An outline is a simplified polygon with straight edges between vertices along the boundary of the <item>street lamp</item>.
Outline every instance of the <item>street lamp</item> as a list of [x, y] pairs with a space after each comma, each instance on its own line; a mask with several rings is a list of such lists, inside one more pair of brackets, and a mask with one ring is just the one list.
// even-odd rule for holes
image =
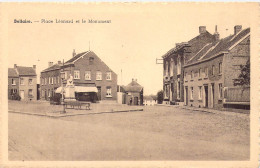
[[62, 89], [61, 93], [62, 91], [62, 100], [61, 104], [63, 105], [63, 109], [62, 113], [66, 113], [65, 108], [64, 95], [64, 89], [63, 85], [65, 77], [65, 73], [63, 68], [62, 71], [60, 73], [61, 77]]

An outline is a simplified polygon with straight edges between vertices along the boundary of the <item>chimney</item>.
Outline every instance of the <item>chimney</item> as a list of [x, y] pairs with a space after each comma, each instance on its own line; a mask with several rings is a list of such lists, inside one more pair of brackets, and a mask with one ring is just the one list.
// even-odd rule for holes
[[206, 32], [206, 26], [199, 26], [199, 33], [201, 34]]
[[75, 49], [73, 49], [73, 53], [72, 54], [74, 58], [76, 55]]
[[217, 24], [215, 27], [215, 34], [214, 32], [215, 41], [218, 41], [220, 36], [217, 30]]
[[36, 65], [33, 65], [33, 69], [36, 70]]
[[17, 68], [17, 64], [14, 64], [14, 68]]
[[60, 60], [58, 61], [58, 65], [61, 65], [62, 64]]
[[53, 66], [53, 62], [48, 62], [48, 67], [49, 67]]
[[242, 29], [242, 25], [237, 25], [235, 26], [234, 27], [234, 33], [235, 35], [239, 33]]
[[132, 78], [132, 81], [134, 81], [134, 78]]

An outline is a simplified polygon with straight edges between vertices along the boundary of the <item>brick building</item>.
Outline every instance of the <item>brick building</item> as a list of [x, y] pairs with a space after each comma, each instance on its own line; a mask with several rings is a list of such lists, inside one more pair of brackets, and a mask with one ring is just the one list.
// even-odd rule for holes
[[36, 65], [33, 65], [33, 67], [28, 67], [18, 66], [15, 64], [14, 63], [14, 68], [8, 68], [8, 98], [12, 100], [17, 93], [21, 98], [21, 100], [37, 100], [37, 80], [36, 69]]
[[[64, 64], [59, 61], [57, 64], [53, 65], [53, 63], [49, 61], [49, 67], [41, 72], [41, 98], [47, 100], [54, 95], [56, 89], [60, 87], [62, 83], [60, 75], [61, 70], [64, 69], [65, 73], [65, 79], [64, 84], [71, 74], [73, 77], [73, 82], [76, 87], [76, 99], [84, 101], [94, 101], [94, 99], [103, 100], [117, 100], [117, 76], [93, 51], [89, 51], [77, 54], [76, 54], [74, 50], [72, 58], [65, 62]], [[97, 93], [92, 92], [89, 88], [93, 88], [94, 86], [97, 90]]]
[[231, 105], [249, 105], [250, 97], [249, 90], [251, 89], [247, 88], [235, 87], [233, 83], [234, 83], [234, 79], [238, 78], [240, 72], [240, 65], [245, 65], [250, 58], [250, 30], [249, 28], [242, 30], [242, 26], [234, 26], [234, 34], [220, 40], [210, 43], [208, 43], [198, 52], [192, 55], [189, 60], [185, 63], [184, 68], [184, 101], [187, 106], [203, 107], [216, 108]]
[[163, 69], [164, 67], [163, 80], [164, 102], [166, 104], [172, 103], [174, 104], [185, 101], [184, 100], [184, 89], [183, 82], [184, 84], [183, 77], [183, 67], [185, 63], [186, 62], [187, 62], [194, 53], [196, 53], [208, 43], [218, 40], [219, 36], [219, 35], [216, 30], [214, 35], [211, 34], [207, 31], [205, 26], [200, 26], [199, 29], [199, 35], [192, 39], [187, 42], [179, 43], [176, 44], [176, 47], [170, 50], [164, 55], [162, 56], [163, 60]]

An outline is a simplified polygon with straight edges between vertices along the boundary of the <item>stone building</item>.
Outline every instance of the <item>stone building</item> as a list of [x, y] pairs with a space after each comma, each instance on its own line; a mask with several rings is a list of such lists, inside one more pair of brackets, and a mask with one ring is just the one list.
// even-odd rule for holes
[[184, 64], [188, 61], [193, 54], [196, 53], [205, 46], [205, 44], [213, 42], [219, 39], [219, 35], [216, 30], [214, 35], [211, 34], [207, 31], [205, 26], [200, 26], [199, 29], [199, 35], [195, 37], [187, 42], [179, 43], [177, 43], [175, 47], [167, 52], [166, 54], [162, 56], [163, 60], [163, 69], [164, 67], [163, 76], [163, 83], [164, 99], [164, 103], [167, 104], [180, 104], [184, 102], [184, 89], [183, 82], [184, 84], [183, 77], [183, 68]]
[[126, 86], [124, 86], [124, 90], [126, 95], [125, 98], [125, 100], [126, 104], [131, 105], [143, 105], [143, 87], [139, 84], [137, 83], [137, 79], [132, 79], [132, 82], [130, 83]]
[[190, 58], [186, 62], [184, 66], [184, 101], [187, 106], [203, 107], [216, 108], [225, 106], [238, 105], [249, 105], [250, 97], [249, 88], [243, 88], [234, 85], [234, 79], [238, 78], [240, 72], [240, 65], [245, 65], [250, 58], [250, 30], [249, 28], [242, 30], [242, 26], [234, 26], [234, 34], [222, 39], [215, 41], [211, 43], [207, 43], [203, 48], [196, 53], [193, 53]]
[[87, 101], [104, 100], [117, 100], [117, 76], [95, 53], [91, 51], [84, 52], [76, 54], [74, 50], [72, 58], [65, 62], [64, 64], [59, 61], [56, 65], [49, 61], [49, 67], [41, 72], [41, 98], [47, 100], [54, 95], [56, 89], [60, 87], [62, 84], [60, 73], [63, 69], [65, 72], [65, 79], [63, 83], [66, 83], [67, 80], [72, 74], [73, 78], [73, 82], [76, 87], [76, 91], [75, 95], [77, 100]]
[[12, 100], [17, 93], [21, 98], [21, 100], [37, 100], [37, 80], [36, 69], [36, 65], [33, 65], [33, 67], [30, 67], [18, 66], [15, 64], [14, 63], [14, 68], [8, 68], [8, 98]]

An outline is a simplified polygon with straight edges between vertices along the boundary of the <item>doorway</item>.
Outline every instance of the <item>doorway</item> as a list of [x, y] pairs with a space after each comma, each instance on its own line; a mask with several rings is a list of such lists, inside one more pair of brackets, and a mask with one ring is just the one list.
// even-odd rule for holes
[[204, 86], [205, 95], [204, 100], [205, 104], [205, 107], [208, 107], [208, 86]]
[[21, 90], [20, 93], [21, 100], [25, 99], [24, 98], [24, 90]]
[[134, 97], [134, 105], [138, 105], [138, 97]]
[[186, 103], [184, 104], [188, 106], [188, 87], [186, 85], [185, 90], [185, 101]]
[[215, 94], [214, 89], [214, 83], [212, 83], [211, 86], [211, 94], [212, 92], [211, 96], [211, 100], [212, 102], [211, 103], [213, 109], [214, 107], [214, 92]]
[[101, 100], [101, 86], [97, 86], [97, 91], [98, 89], [97, 96], [98, 100]]

